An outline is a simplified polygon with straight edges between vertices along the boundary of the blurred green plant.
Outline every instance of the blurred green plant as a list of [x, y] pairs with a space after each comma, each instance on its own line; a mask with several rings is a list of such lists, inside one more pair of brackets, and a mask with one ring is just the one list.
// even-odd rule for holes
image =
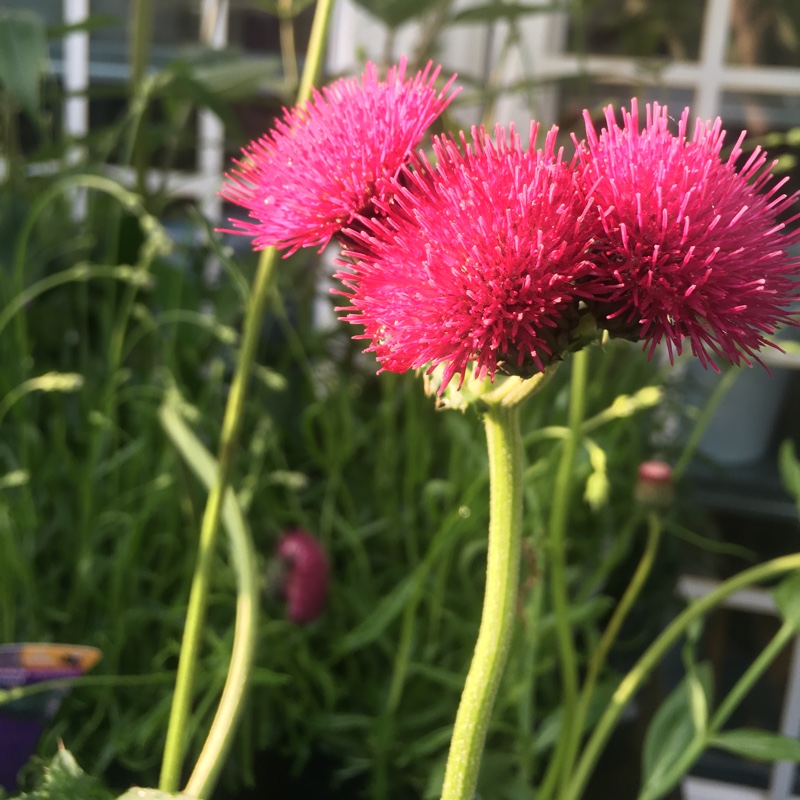
[[[45, 68], [44, 26], [33, 14], [0, 15], [0, 80], [8, 178], [0, 185], [0, 494], [0, 631], [4, 640], [80, 641], [100, 647], [105, 656], [98, 673], [79, 680], [40, 749], [49, 753], [61, 737], [87, 768], [111, 782], [155, 784], [205, 494], [169, 442], [158, 418], [163, 402], [213, 450], [240, 341], [237, 332], [253, 267], [194, 214], [189, 245], [173, 240], [163, 225], [174, 198], [143, 178], [150, 166], [168, 169], [182, 157], [188, 121], [199, 106], [212, 109], [236, 131], [229, 103], [262, 89], [282, 103], [296, 87], [290, 69], [271, 60], [197, 50], [140, 79], [117, 120], [86, 138], [81, 163], [68, 168], [57, 161], [74, 145], [55, 134], [49, 118], [59, 97]], [[254, 677], [223, 785], [234, 794], [255, 779], [259, 755], [281, 753], [297, 769], [321, 752], [334, 763], [332, 780], [375, 800], [438, 797], [447, 745], [480, 610], [488, 514], [486, 458], [477, 414], [438, 414], [413, 376], [374, 376], [374, 363], [358, 354], [346, 331], [321, 332], [312, 325], [311, 302], [318, 265], [298, 256], [282, 265], [258, 347], [258, 362], [232, 482], [253, 534], [261, 568], [282, 530], [296, 525], [316, 532], [330, 552], [334, 584], [323, 620], [299, 629], [272, 606], [259, 622]], [[577, 448], [575, 480], [585, 498], [571, 509], [568, 588], [574, 599], [570, 614], [579, 642], [594, 645], [643, 546], [643, 520], [630, 503], [637, 465], [649, 455], [663, 375], [629, 344], [613, 342], [589, 353], [586, 414]], [[558, 738], [564, 715], [555, 671], [556, 623], [535, 553], [541, 552], [567, 427], [568, 376], [557, 372], [546, 398], [534, 399], [524, 408], [526, 543], [518, 626], [499, 694], [481, 781], [485, 795], [502, 800], [531, 799]], [[189, 730], [191, 751], [199, 751], [223, 687], [234, 636], [235, 568], [222, 548], [214, 560], [212, 595]], [[527, 14], [552, 12], [559, 4], [479, 3], [455, 11], [450, 3], [359, 2], [392, 29], [427, 11], [438, 15], [418, 53], [427, 58], [446, 24], [509, 23], [504, 51], [519, 41], [518, 21]], [[656, 758], [704, 684], [703, 668], [687, 658], [691, 674], [647, 737], [647, 775], [669, 775], [673, 766]], [[620, 637], [615, 654], [626, 662], [656, 628], [669, 601], [675, 540], [666, 541], [666, 561], [643, 600], [653, 630]], [[584, 710], [581, 732], [593, 730], [616, 684], [614, 663], [597, 674], [597, 694]], [[500, 87], [481, 74], [467, 77], [487, 103], [533, 84]], [[127, 168], [137, 161], [137, 192], [101, 177], [111, 163]], [[31, 152], [18, 146], [19, 111], [34, 120], [39, 135]], [[268, 9], [288, 24], [308, 3], [265, 0]], [[228, 279], [215, 286], [203, 281], [204, 261], [218, 258]], [[743, 742], [705, 726], [704, 741], [743, 751]], [[74, 216], [75, 190], [89, 190], [86, 217]], [[20, 60], [1, 44], [27, 42]]]

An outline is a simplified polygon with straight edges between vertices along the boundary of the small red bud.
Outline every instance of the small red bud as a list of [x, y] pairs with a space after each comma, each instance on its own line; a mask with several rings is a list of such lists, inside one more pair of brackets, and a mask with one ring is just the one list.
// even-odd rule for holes
[[288, 565], [283, 590], [287, 603], [287, 615], [290, 620], [299, 624], [311, 622], [322, 614], [327, 599], [329, 579], [329, 566], [325, 551], [317, 538], [306, 532], [298, 529], [284, 533], [276, 546], [276, 554]]
[[672, 478], [672, 467], [664, 461], [653, 460], [644, 462], [639, 466], [634, 495], [637, 502], [649, 509], [654, 510], [665, 509], [672, 505], [674, 494]]

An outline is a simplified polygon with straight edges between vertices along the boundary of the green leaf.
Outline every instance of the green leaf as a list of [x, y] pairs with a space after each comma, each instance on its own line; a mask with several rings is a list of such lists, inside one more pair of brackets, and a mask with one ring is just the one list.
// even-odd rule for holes
[[761, 761], [789, 761], [800, 762], [800, 740], [773, 733], [752, 729], [736, 729], [717, 734], [710, 742], [711, 745], [745, 757]]
[[566, 2], [555, 2], [544, 5], [534, 5], [519, 3], [508, 3], [497, 1], [488, 4], [472, 6], [462, 10], [453, 16], [451, 20], [452, 24], [465, 23], [490, 23], [502, 20], [513, 21], [525, 15], [541, 13], [550, 13], [565, 10]]
[[658, 709], [646, 733], [642, 761], [642, 792], [639, 796], [654, 800], [668, 792], [681, 776], [675, 776], [673, 768], [686, 751], [689, 743], [705, 732], [696, 728], [698, 689], [702, 691], [706, 707], [709, 703], [712, 693], [712, 673], [709, 663], [702, 663], [678, 685]]
[[36, 119], [40, 110], [40, 80], [47, 73], [49, 61], [45, 24], [41, 16], [28, 10], [15, 10], [13, 11], [0, 11], [0, 82], [15, 104]]
[[277, 81], [280, 66], [278, 60], [266, 58], [246, 58], [231, 51], [221, 52], [199, 49], [169, 63], [160, 73], [157, 94], [172, 102], [186, 102], [208, 108], [227, 122], [233, 120], [226, 102], [249, 96], [259, 90], [269, 88], [271, 93], [280, 93]]
[[772, 592], [773, 598], [784, 620], [800, 627], [800, 572], [795, 572], [784, 578]]
[[230, 100], [249, 96], [264, 85], [268, 81], [275, 82], [280, 72], [280, 63], [274, 58], [261, 58], [245, 57], [228, 53], [226, 58], [220, 58], [209, 62], [190, 65], [190, 75], [209, 90], [220, 97]]
[[81, 770], [73, 756], [68, 750], [61, 748], [45, 768], [44, 775], [40, 785], [32, 792], [19, 795], [19, 800], [75, 800], [79, 798], [83, 800], [110, 800], [111, 795], [96, 778], [87, 775]]
[[430, 10], [431, 4], [430, 0], [354, 0], [357, 4], [379, 19], [390, 28], [395, 28]]

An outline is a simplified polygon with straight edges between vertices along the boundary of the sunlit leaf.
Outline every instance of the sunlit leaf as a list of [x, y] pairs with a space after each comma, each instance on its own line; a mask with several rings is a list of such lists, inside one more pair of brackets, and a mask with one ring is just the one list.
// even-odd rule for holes
[[673, 768], [694, 738], [704, 733], [697, 730], [695, 721], [697, 717], [697, 688], [701, 688], [707, 707], [712, 694], [712, 673], [709, 663], [702, 663], [676, 687], [658, 709], [646, 733], [642, 759], [642, 779], [643, 789], [640, 797], [652, 800], [662, 797], [674, 786], [681, 776], [674, 776]]
[[795, 572], [784, 578], [772, 592], [773, 598], [785, 621], [800, 625], [800, 573]]

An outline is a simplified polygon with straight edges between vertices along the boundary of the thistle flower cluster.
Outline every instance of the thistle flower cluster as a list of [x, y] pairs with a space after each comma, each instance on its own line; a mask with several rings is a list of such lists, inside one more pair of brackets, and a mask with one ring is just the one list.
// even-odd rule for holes
[[429, 156], [418, 150], [426, 131], [453, 99], [452, 78], [437, 92], [438, 68], [429, 67], [407, 80], [404, 60], [381, 81], [371, 63], [359, 80], [343, 79], [316, 94], [306, 106], [286, 111], [274, 130], [247, 147], [220, 194], [250, 212], [247, 221], [234, 221], [234, 231], [252, 236], [256, 248], [275, 246], [291, 253], [300, 247], [324, 247], [335, 237], [341, 245], [337, 277], [350, 304], [340, 309], [344, 320], [364, 327], [363, 337], [385, 371], [443, 368], [441, 388], [458, 375], [459, 387], [467, 375], [493, 379], [497, 372], [527, 376], [544, 369], [584, 342], [587, 328], [642, 342], [649, 355], [663, 341], [671, 358], [687, 344], [703, 365], [717, 369], [715, 359], [750, 365], [779, 325], [796, 324], [791, 309], [799, 288], [800, 258], [786, 252], [800, 241], [792, 210], [797, 195], [787, 195], [758, 146], [745, 158], [741, 136], [725, 159], [721, 122], [696, 122], [690, 136], [688, 108], [672, 133], [666, 107], [648, 104], [643, 128], [635, 99], [618, 124], [612, 106], [605, 110], [605, 127], [598, 133], [587, 111], [585, 140], [572, 136], [576, 151], [569, 161], [556, 146], [557, 128], [551, 129], [537, 149], [538, 126], [531, 122], [529, 146], [523, 146], [515, 128], [433, 136]]

